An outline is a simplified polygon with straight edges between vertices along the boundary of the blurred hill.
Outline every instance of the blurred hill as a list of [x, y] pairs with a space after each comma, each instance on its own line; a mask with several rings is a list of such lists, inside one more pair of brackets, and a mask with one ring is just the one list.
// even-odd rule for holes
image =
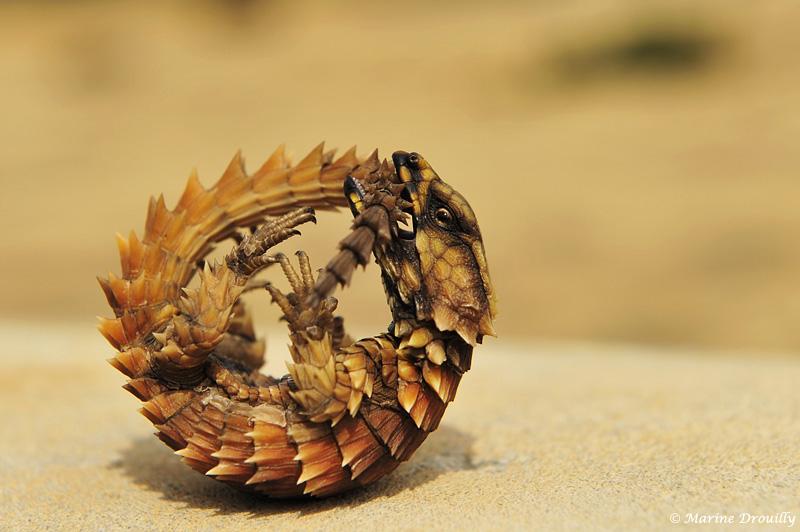
[[[173, 205], [193, 165], [206, 185], [216, 180], [235, 151], [241, 147], [252, 170], [281, 142], [300, 157], [322, 139], [343, 149], [357, 143], [362, 154], [377, 146], [385, 156], [395, 149], [418, 150], [470, 200], [480, 220], [502, 313], [497, 329], [504, 338], [527, 336], [727, 347], [800, 350], [800, 152], [796, 143], [800, 135], [800, 4], [789, 0], [766, 2], [597, 0], [590, 2], [406, 2], [402, 10], [387, 2], [86, 1], [0, 3], [0, 151], [2, 263], [0, 317], [21, 320], [90, 320], [107, 312], [94, 276], [117, 268], [113, 233], [142, 227], [148, 195], [163, 191]], [[375, 267], [358, 276], [341, 305], [357, 334], [372, 334], [388, 323]], [[318, 265], [326, 261], [349, 226], [348, 216], [331, 214], [287, 246], [306, 248]], [[277, 316], [259, 295], [261, 323]]]

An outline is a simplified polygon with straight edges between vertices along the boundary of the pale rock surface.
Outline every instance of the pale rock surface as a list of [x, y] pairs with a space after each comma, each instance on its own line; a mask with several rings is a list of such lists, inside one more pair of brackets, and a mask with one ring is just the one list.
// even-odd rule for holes
[[[2, 324], [4, 351], [0, 386], [0, 501], [0, 526], [5, 529], [227, 529], [248, 530], [319, 529], [334, 530], [379, 529], [674, 529], [669, 516], [677, 512], [683, 522], [688, 514], [757, 514], [800, 513], [800, 357], [728, 355], [583, 345], [517, 344], [491, 339], [477, 351], [472, 371], [467, 375], [442, 424], [407, 464], [373, 486], [341, 497], [318, 501], [269, 501], [242, 494], [188, 469], [153, 435], [150, 423], [136, 412], [138, 401], [119, 388], [124, 379], [102, 360], [112, 353], [90, 326], [37, 328], [19, 324]], [[272, 368], [281, 368], [281, 339], [271, 342]], [[750, 525], [746, 528], [780, 528], [786, 525]], [[731, 529], [730, 525], [711, 525], [702, 529]]]

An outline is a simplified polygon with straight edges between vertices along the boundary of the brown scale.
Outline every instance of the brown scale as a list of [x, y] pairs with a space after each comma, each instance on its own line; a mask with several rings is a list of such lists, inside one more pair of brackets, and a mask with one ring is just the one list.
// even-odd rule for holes
[[[163, 197], [150, 200], [144, 236], [117, 237], [123, 274], [99, 280], [116, 317], [100, 321], [100, 331], [118, 351], [111, 364], [131, 379], [124, 387], [143, 402], [141, 412], [157, 427], [157, 435], [195, 470], [236, 487], [275, 497], [327, 496], [376, 481], [406, 461], [439, 424], [448, 403], [453, 400], [462, 375], [469, 369], [474, 341], [493, 332], [494, 300], [475, 218], [464, 199], [446, 186], [420, 156], [396, 152], [392, 164], [379, 160], [376, 151], [362, 161], [352, 149], [337, 159], [320, 145], [296, 165], [291, 164], [281, 147], [253, 174], [247, 174], [239, 153], [212, 188], [204, 189], [193, 172], [176, 208], [168, 210]], [[330, 296], [337, 285], [347, 285], [356, 266], [366, 266], [373, 253], [382, 271], [395, 326], [389, 333], [353, 342], [336, 313], [337, 300]], [[297, 252], [298, 271], [284, 254], [270, 255], [269, 248], [299, 233], [298, 226], [315, 220], [313, 208], [334, 208], [349, 205], [354, 214], [352, 231], [339, 243], [339, 251], [316, 276], [305, 253]], [[264, 340], [257, 338], [251, 317], [240, 298], [246, 291], [265, 287], [281, 309], [291, 334], [289, 375], [277, 380], [256, 371], [263, 364]], [[472, 231], [438, 233], [429, 211], [433, 201], [446, 203]], [[277, 263], [292, 287], [286, 294], [254, 276]], [[203, 259], [217, 243], [231, 237], [237, 244], [220, 264], [206, 264]], [[400, 228], [413, 215], [413, 236]], [[200, 277], [197, 287], [187, 291], [186, 286], [195, 273]], [[252, 234], [242, 234], [239, 230], [260, 223]]]

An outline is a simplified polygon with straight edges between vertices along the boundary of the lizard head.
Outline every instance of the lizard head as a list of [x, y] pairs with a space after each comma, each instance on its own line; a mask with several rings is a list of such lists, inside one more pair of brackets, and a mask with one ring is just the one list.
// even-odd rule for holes
[[[418, 154], [399, 151], [392, 155], [395, 171], [391, 173], [392, 184], [386, 190], [392, 191], [396, 201], [389, 217], [391, 225], [390, 238], [379, 241], [373, 252], [382, 271], [382, 278], [396, 326], [408, 320], [432, 321], [438, 330], [455, 332], [471, 345], [480, 342], [484, 335], [495, 335], [493, 323], [496, 313], [494, 292], [488, 269], [480, 230], [474, 212], [464, 197], [441, 179], [426, 160]], [[351, 178], [344, 188], [354, 215], [358, 215], [365, 205], [362, 201], [368, 190]], [[411, 226], [403, 227], [403, 218], [410, 218]]]

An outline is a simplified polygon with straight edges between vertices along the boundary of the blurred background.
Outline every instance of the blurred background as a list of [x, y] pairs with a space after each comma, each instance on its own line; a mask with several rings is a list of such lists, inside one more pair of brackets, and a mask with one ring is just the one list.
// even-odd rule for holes
[[[322, 140], [343, 150], [356, 143], [362, 156], [377, 147], [386, 157], [395, 149], [419, 151], [470, 200], [480, 220], [501, 312], [497, 327], [502, 340], [546, 339], [682, 345], [719, 349], [795, 351], [800, 348], [800, 5], [794, 0], [760, 2], [730, 0], [467, 2], [337, 2], [232, 0], [200, 1], [34, 1], [0, 2], [0, 236], [2, 243], [0, 316], [8, 328], [22, 322], [46, 332], [59, 321], [94, 327], [94, 316], [109, 314], [94, 276], [118, 270], [114, 233], [142, 229], [148, 196], [162, 191], [173, 206], [193, 166], [207, 186], [215, 181], [239, 147], [252, 171], [282, 142], [299, 158]], [[357, 275], [341, 306], [355, 335], [375, 334], [389, 322], [375, 266]], [[350, 224], [349, 214], [321, 215], [321, 223], [287, 246], [306, 248], [317, 265], [326, 262]], [[261, 327], [273, 326], [277, 314], [260, 294], [251, 296]]]

